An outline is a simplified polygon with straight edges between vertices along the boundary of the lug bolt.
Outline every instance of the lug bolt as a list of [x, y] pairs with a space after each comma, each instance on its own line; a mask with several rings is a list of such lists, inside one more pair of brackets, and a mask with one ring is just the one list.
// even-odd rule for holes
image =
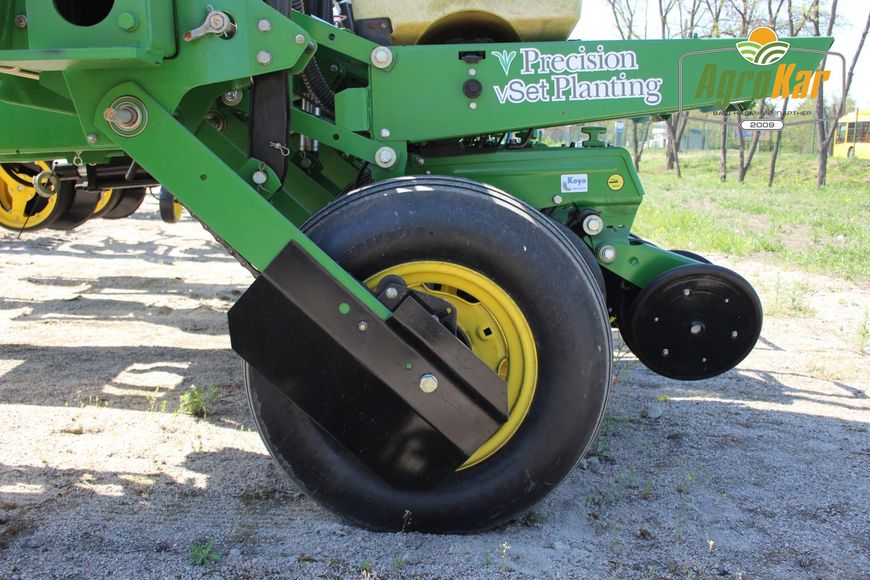
[[662, 356], [664, 357], [668, 357], [669, 355], [669, 349], [666, 348], [662, 350]]
[[611, 263], [615, 261], [617, 257], [617, 251], [615, 247], [608, 244], [606, 244], [601, 246], [598, 250], [598, 259], [603, 263], [607, 264]]
[[260, 19], [257, 24], [258, 30], [262, 33], [267, 33], [271, 31], [272, 26], [270, 21], [265, 19]]
[[272, 60], [272, 56], [270, 52], [266, 51], [259, 51], [256, 58], [258, 63], [263, 66], [267, 66], [271, 64]]
[[604, 221], [599, 215], [593, 214], [588, 216], [583, 220], [582, 227], [583, 231], [588, 235], [593, 236], [600, 234], [604, 228]]
[[682, 291], [683, 295], [687, 297], [691, 295], [691, 293], [692, 293], [690, 289], [687, 288]]
[[398, 297], [398, 290], [394, 287], [388, 287], [385, 292], [385, 296], [389, 299], [394, 299]]
[[435, 391], [438, 387], [438, 379], [432, 374], [428, 373], [423, 375], [420, 379], [419, 384], [420, 389], [425, 393], [431, 393]]

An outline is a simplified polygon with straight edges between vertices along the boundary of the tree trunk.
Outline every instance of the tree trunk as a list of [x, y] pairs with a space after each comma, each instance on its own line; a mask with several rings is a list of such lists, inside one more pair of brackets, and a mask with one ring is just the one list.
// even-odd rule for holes
[[738, 111], [737, 114], [738, 136], [738, 151], [739, 155], [738, 164], [738, 174], [737, 179], [738, 183], [743, 183], [745, 176], [745, 137], [742, 128], [742, 122], [743, 118], [742, 111]]
[[[770, 165], [768, 175], [768, 187], [771, 187], [775, 178], [776, 166], [781, 145], [782, 135], [782, 130], [776, 132], [776, 137], [774, 147], [771, 156]], [[783, 120], [788, 109], [789, 97], [785, 97], [783, 104], [783, 111], [782, 118]]]
[[671, 123], [671, 118], [665, 123], [668, 128], [669, 136], [668, 159], [669, 169], [675, 169], [678, 178], [682, 178], [678, 154], [679, 143], [677, 133], [674, 127]]

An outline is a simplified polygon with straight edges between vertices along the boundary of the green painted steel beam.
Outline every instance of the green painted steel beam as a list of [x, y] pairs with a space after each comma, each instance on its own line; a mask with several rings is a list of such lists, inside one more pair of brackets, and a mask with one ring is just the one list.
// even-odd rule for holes
[[124, 83], [108, 92], [101, 100], [99, 110], [103, 111], [119, 97], [134, 96], [143, 102], [148, 114], [147, 126], [138, 136], [127, 138], [116, 135], [102, 117], [102, 112], [92, 120], [148, 172], [171, 190], [180, 201], [258, 270], [263, 270], [290, 241], [296, 242], [376, 315], [385, 320], [391, 313], [369, 291], [339, 266], [218, 156], [191, 133], [138, 84]]

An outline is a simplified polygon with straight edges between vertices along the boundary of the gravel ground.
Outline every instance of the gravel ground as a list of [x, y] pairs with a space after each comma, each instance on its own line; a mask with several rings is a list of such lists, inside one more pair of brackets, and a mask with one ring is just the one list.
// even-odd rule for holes
[[[870, 578], [870, 380], [867, 331], [870, 291], [838, 280], [786, 271], [762, 262], [716, 260], [736, 268], [757, 285], [769, 309], [780, 314], [767, 319], [759, 347], [736, 370], [714, 380], [685, 384], [658, 377], [624, 356], [597, 450], [546, 500], [514, 523], [473, 537], [370, 533], [348, 526], [301, 494], [273, 463], [253, 428], [242, 386], [239, 359], [230, 350], [224, 313], [250, 282], [249, 275], [188, 218], [174, 227], [161, 224], [152, 201], [125, 222], [94, 221], [71, 233], [0, 234], [0, 417], [0, 577], [263, 577], [685, 577]], [[177, 413], [180, 394], [193, 385], [219, 388], [220, 397], [205, 420]], [[189, 547], [213, 542], [220, 559], [206, 568], [188, 564]]]

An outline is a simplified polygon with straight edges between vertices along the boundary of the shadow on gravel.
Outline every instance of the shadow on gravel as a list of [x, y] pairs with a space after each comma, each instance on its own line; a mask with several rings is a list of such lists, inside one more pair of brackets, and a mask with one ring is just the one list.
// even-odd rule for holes
[[71, 237], [44, 237], [28, 238], [25, 233], [19, 241], [14, 234], [0, 235], [0, 254], [23, 254], [41, 256], [61, 256], [105, 260], [139, 259], [154, 263], [169, 264], [182, 260], [198, 262], [205, 261], [235, 261], [217, 242], [204, 242], [196, 247], [179, 248], [178, 236], [162, 236], [151, 240], [132, 243], [110, 237], [104, 238], [98, 243], [87, 243]]
[[[0, 377], [0, 404], [13, 404], [51, 406], [73, 406], [99, 404], [115, 408], [148, 410], [164, 400], [170, 400], [172, 404], [168, 409], [173, 410], [180, 392], [190, 386], [228, 386], [236, 388], [241, 380], [240, 359], [231, 349], [199, 349], [172, 347], [108, 347], [74, 346], [55, 347], [13, 344], [0, 346], [0, 358], [20, 362]], [[64, 372], [66, 368], [87, 369], [87, 382], [83, 381], [81, 372], [71, 375]]]
[[[32, 284], [49, 287], [76, 288], [77, 295], [70, 298], [27, 301], [0, 298], [0, 310], [14, 310], [27, 308], [28, 312], [20, 314], [11, 320], [17, 321], [66, 321], [71, 320], [136, 321], [175, 327], [183, 331], [201, 334], [222, 335], [227, 333], [225, 311], [243, 294], [243, 288], [217, 284], [186, 283], [179, 280], [175, 287], [167, 287], [165, 278], [130, 276], [111, 276], [94, 279], [43, 277], [30, 277], [25, 280]], [[165, 298], [185, 298], [198, 304], [190, 308], [181, 308], [162, 305], [152, 306], [145, 302], [161, 303]], [[202, 300], [216, 300], [222, 303], [214, 305], [201, 304]]]

